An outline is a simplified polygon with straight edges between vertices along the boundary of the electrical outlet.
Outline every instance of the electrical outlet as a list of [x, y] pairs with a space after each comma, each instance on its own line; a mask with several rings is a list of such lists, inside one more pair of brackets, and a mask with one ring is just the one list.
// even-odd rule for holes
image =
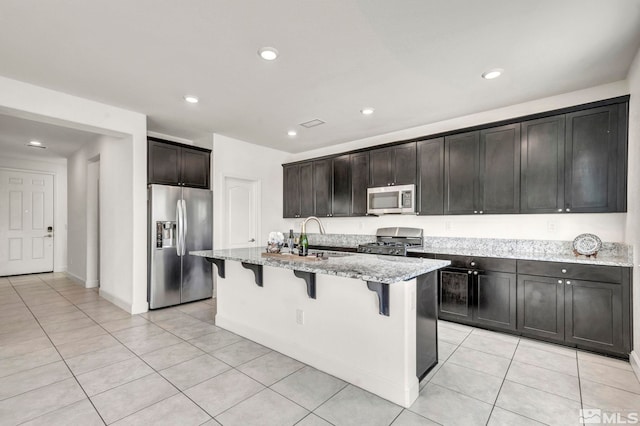
[[452, 223], [449, 221], [445, 221], [445, 230], [449, 231], [452, 230]]
[[300, 309], [297, 309], [296, 312], [296, 323], [300, 325], [303, 325], [304, 323], [304, 311]]
[[557, 223], [555, 220], [551, 220], [547, 222], [547, 227], [548, 233], [556, 233], [557, 231]]

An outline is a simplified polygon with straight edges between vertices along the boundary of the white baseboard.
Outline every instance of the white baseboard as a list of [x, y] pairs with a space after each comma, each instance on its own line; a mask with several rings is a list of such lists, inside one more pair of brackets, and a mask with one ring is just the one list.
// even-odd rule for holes
[[66, 274], [75, 281], [83, 285], [84, 287], [85, 283], [85, 280], [69, 271], [66, 271]]
[[630, 362], [634, 372], [639, 381], [640, 381], [640, 354], [637, 353], [639, 352], [633, 351], [630, 354]]
[[94, 288], [99, 287], [99, 280], [87, 280], [85, 284], [85, 287], [88, 288]]
[[111, 294], [105, 291], [101, 288], [99, 291], [99, 295], [105, 299], [110, 302], [129, 313], [133, 312], [132, 311], [132, 307], [130, 303], [126, 302], [118, 297]]

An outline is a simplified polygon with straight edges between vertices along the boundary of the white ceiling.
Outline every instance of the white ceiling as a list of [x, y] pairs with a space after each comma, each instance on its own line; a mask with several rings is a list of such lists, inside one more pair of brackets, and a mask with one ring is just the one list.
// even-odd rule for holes
[[[151, 131], [195, 139], [214, 132], [292, 152], [299, 152], [624, 79], [640, 43], [640, 0], [397, 0], [246, 0], [242, 1], [192, 0], [185, 2], [166, 0], [61, 0], [57, 1], [0, 0], [0, 75], [144, 113]], [[276, 46], [281, 56], [274, 62], [261, 61], [256, 52], [263, 46]], [[506, 70], [502, 78], [486, 81], [479, 74], [496, 66]], [[296, 124], [317, 118], [327, 123], [308, 130]], [[198, 105], [186, 104], [181, 97], [190, 93], [202, 99]], [[365, 118], [359, 111], [367, 105], [376, 109], [374, 115]], [[298, 129], [298, 137], [289, 138], [286, 130]]]
[[[40, 158], [41, 159], [54, 159], [67, 158], [84, 145], [95, 141], [100, 135], [88, 132], [30, 120], [0, 114], [0, 155]], [[30, 147], [26, 145], [32, 140], [41, 141], [47, 149]]]

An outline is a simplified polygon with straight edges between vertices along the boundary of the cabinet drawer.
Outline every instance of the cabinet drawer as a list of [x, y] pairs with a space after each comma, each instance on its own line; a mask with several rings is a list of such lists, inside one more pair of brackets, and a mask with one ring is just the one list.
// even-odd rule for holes
[[621, 283], [623, 278], [622, 267], [610, 266], [590, 265], [570, 263], [517, 260], [517, 267], [518, 274], [522, 274], [553, 277], [558, 277], [602, 282], [617, 283]]
[[515, 259], [494, 258], [484, 257], [464, 256], [441, 254], [436, 254], [435, 259], [451, 260], [451, 267], [462, 268], [466, 268], [479, 270], [500, 272], [515, 273], [517, 262]]

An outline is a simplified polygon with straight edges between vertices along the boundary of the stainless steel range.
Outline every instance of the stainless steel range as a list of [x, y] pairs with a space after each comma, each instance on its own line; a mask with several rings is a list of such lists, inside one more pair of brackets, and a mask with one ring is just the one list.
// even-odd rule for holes
[[386, 255], [407, 256], [407, 249], [415, 247], [421, 247], [423, 244], [423, 230], [418, 228], [394, 227], [380, 228], [376, 231], [377, 242], [373, 243], [359, 245], [357, 249], [358, 253], [377, 254]]

